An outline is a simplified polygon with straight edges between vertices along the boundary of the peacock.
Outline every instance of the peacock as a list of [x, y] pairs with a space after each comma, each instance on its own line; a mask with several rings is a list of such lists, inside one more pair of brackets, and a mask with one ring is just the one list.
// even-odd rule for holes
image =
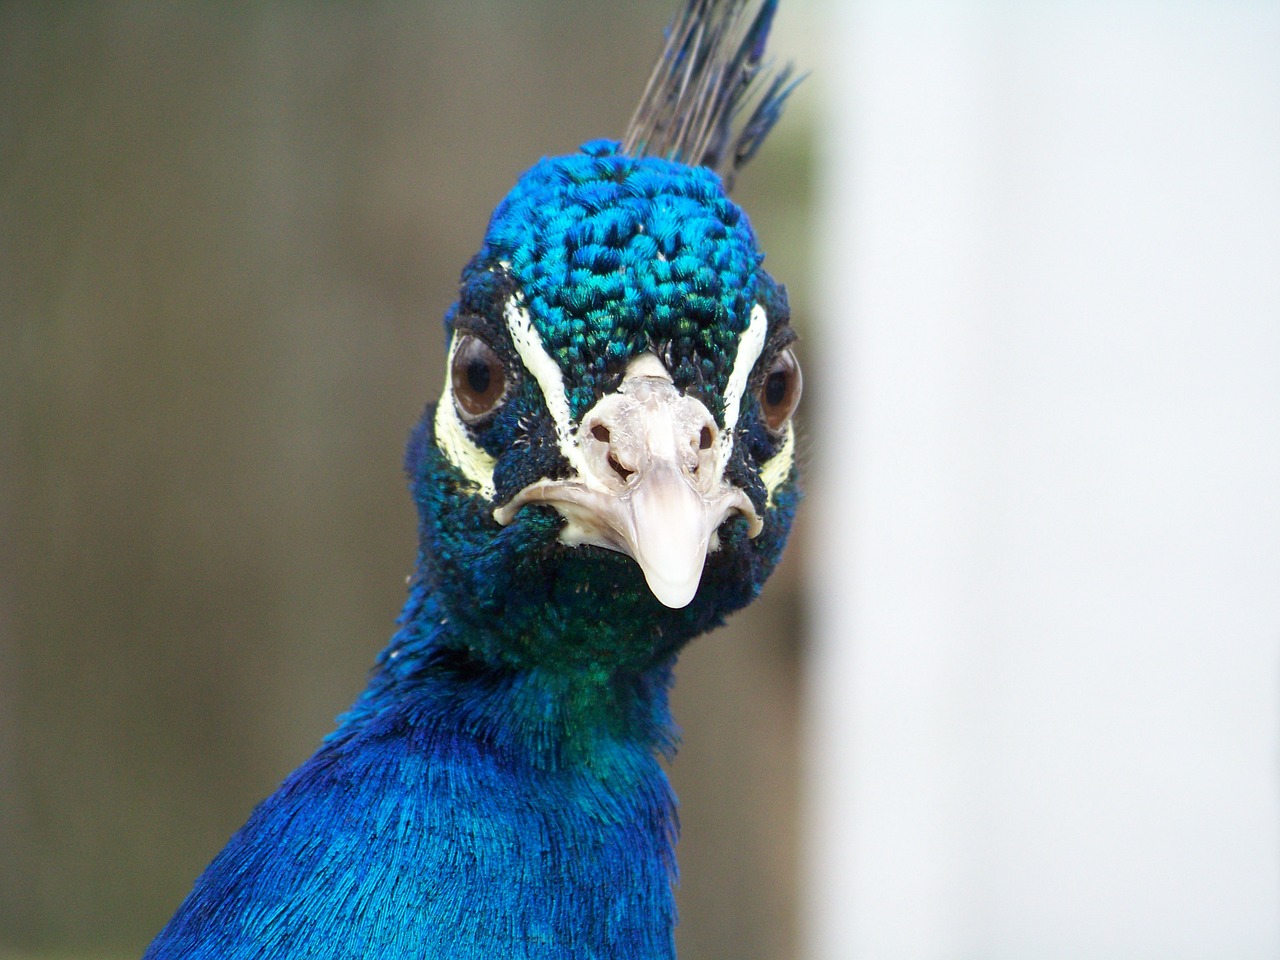
[[368, 686], [313, 755], [261, 804], [208, 867], [146, 952], [145, 960], [291, 960], [674, 957], [676, 803], [659, 759], [676, 750], [667, 692], [681, 647], [756, 597], [784, 548], [799, 498], [792, 417], [802, 391], [786, 292], [767, 272], [748, 218], [727, 194], [733, 178], [772, 129], [795, 82], [791, 67], [769, 71], [762, 59], [778, 0], [687, 0], [670, 25], [653, 73], [622, 140], [592, 140], [570, 155], [543, 159], [526, 172], [492, 214], [480, 249], [461, 272], [458, 299], [444, 318], [448, 349], [443, 392], [411, 432], [404, 464], [418, 515], [419, 553], [396, 634], [377, 660]]

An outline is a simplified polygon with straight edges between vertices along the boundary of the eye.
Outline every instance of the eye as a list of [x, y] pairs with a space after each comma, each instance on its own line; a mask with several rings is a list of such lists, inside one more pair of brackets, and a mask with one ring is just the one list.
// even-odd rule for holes
[[460, 415], [464, 421], [474, 422], [495, 410], [506, 394], [507, 386], [506, 370], [502, 361], [489, 345], [475, 335], [463, 334], [458, 342], [453, 354], [451, 369], [451, 379], [454, 396]]
[[788, 348], [777, 355], [767, 373], [758, 394], [759, 400], [766, 424], [774, 432], [780, 431], [795, 411], [802, 393], [802, 377], [800, 367], [792, 351]]

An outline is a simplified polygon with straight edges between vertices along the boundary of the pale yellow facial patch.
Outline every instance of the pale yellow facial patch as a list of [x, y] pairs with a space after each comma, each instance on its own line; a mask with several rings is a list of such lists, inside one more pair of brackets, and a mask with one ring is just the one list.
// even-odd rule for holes
[[766, 507], [772, 507], [775, 492], [789, 477], [793, 468], [795, 447], [793, 423], [788, 422], [782, 445], [778, 452], [761, 466], [760, 477], [767, 491]]
[[436, 445], [446, 459], [458, 469], [476, 488], [483, 497], [492, 501], [495, 495], [494, 478], [495, 458], [480, 447], [472, 440], [457, 413], [454, 400], [451, 373], [457, 342], [456, 335], [450, 347], [446, 370], [446, 378], [444, 391], [436, 410], [434, 428]]

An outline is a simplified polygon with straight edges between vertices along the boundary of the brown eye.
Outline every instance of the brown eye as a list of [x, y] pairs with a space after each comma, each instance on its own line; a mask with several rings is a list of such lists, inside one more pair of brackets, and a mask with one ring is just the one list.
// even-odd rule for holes
[[786, 348], [775, 358], [765, 378], [758, 395], [765, 421], [769, 429], [776, 432], [781, 430], [797, 407], [802, 392], [802, 378], [799, 365], [792, 351]]
[[463, 334], [454, 350], [451, 368], [452, 388], [460, 415], [466, 422], [473, 422], [492, 412], [504, 397], [507, 389], [506, 371], [502, 361], [488, 344], [472, 334]]

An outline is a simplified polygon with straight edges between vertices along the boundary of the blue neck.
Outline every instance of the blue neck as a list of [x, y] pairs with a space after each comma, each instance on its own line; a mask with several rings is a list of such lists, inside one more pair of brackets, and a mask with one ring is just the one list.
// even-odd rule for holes
[[367, 960], [490, 960], [501, 957], [559, 960], [588, 956], [625, 960], [674, 960], [675, 801], [656, 753], [673, 749], [674, 734], [667, 706], [669, 662], [638, 673], [503, 667], [484, 662], [454, 637], [439, 604], [420, 581], [414, 585], [397, 634], [381, 656], [369, 686], [318, 752], [263, 803], [203, 875], [178, 913], [150, 947], [145, 960], [269, 960], [363, 958]]
[[[381, 656], [370, 684], [326, 746], [363, 752], [392, 734], [413, 749], [374, 751], [384, 772], [388, 753], [398, 758], [400, 781], [439, 782], [451, 801], [422, 810], [425, 832], [435, 840], [425, 858], [441, 884], [460, 893], [464, 911], [451, 920], [450, 957], [530, 956], [557, 960], [581, 956], [669, 960], [674, 957], [676, 802], [656, 755], [675, 752], [675, 729], [668, 710], [670, 661], [635, 674], [596, 669], [505, 668], [481, 661], [451, 635], [446, 615], [421, 581], [413, 586], [397, 635]], [[460, 908], [444, 902], [425, 916], [429, 927]]]
[[395, 635], [380, 655], [368, 686], [328, 740], [343, 740], [357, 733], [373, 719], [388, 712], [411, 710], [417, 721], [442, 728], [455, 724], [506, 757], [518, 757], [538, 768], [554, 769], [574, 766], [597, 767], [621, 745], [667, 756], [673, 755], [678, 735], [667, 704], [675, 655], [644, 669], [617, 669], [600, 664], [510, 666], [490, 663], [453, 635], [447, 612], [421, 577], [413, 583]]

